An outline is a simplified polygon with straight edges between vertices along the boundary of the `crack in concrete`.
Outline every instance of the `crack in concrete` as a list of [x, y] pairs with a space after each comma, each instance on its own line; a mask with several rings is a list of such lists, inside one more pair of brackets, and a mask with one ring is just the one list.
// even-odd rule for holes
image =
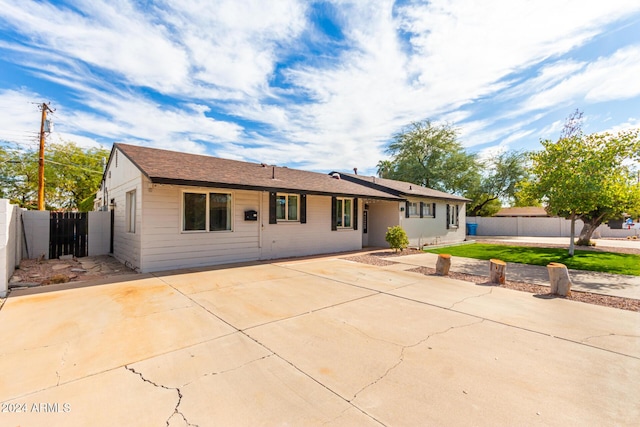
[[470, 296], [462, 299], [462, 300], [455, 302], [450, 306], [446, 308], [448, 309], [451, 309], [457, 305], [458, 304], [460, 304], [470, 299], [479, 298], [488, 295], [492, 294], [493, 288], [490, 288], [489, 291], [482, 294]]
[[176, 415], [179, 415], [185, 422], [189, 427], [199, 427], [195, 424], [191, 424], [183, 413], [179, 409], [183, 396], [180, 388], [174, 387], [168, 387], [164, 385], [156, 383], [144, 377], [142, 373], [137, 371], [133, 368], [125, 365], [125, 369], [139, 376], [143, 381], [148, 383], [158, 388], [162, 388], [168, 390], [175, 390], [178, 395], [178, 400], [175, 407], [173, 412], [166, 421], [166, 426], [169, 427], [171, 419]]
[[378, 341], [381, 342], [400, 347], [404, 347], [403, 346], [402, 344], [390, 341], [380, 338], [372, 336], [363, 331], [354, 325], [349, 323], [349, 322], [342, 320], [342, 324], [347, 326], [353, 329], [363, 336], [372, 340]]
[[395, 364], [387, 369], [384, 374], [379, 377], [370, 383], [366, 385], [356, 392], [350, 400], [346, 400], [352, 404], [359, 394], [368, 388], [376, 384], [387, 376], [392, 371], [398, 367], [404, 361], [405, 351], [410, 348], [416, 347], [426, 342], [432, 337], [439, 335], [445, 334], [452, 330], [472, 326], [478, 324], [483, 323], [485, 319], [481, 319], [478, 321], [474, 322], [463, 325], [456, 326], [452, 326], [443, 331], [435, 332], [429, 335], [425, 338], [413, 344], [402, 346], [402, 348], [399, 359]]
[[180, 386], [182, 387], [186, 387], [192, 384], [193, 382], [205, 377], [225, 374], [242, 368], [256, 362], [275, 356], [276, 354], [272, 353], [249, 361], [248, 361], [239, 366], [221, 371], [215, 372], [206, 373], [200, 376], [196, 379], [188, 382]]
[[57, 381], [56, 386], [60, 386], [60, 380], [61, 378], [59, 370], [63, 368], [66, 362], [66, 358], [70, 345], [68, 341], [67, 340], [65, 349], [61, 358], [61, 363], [59, 367], [55, 372], [57, 377]]

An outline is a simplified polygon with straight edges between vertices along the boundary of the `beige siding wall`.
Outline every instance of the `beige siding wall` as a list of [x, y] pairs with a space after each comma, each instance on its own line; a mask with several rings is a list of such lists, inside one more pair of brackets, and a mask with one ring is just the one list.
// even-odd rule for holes
[[[142, 260], [141, 271], [146, 272], [248, 261], [310, 255], [361, 249], [362, 203], [359, 207], [359, 230], [349, 230], [331, 231], [331, 197], [307, 196], [307, 224], [297, 222], [269, 224], [268, 203], [268, 192], [181, 187], [177, 186], [156, 185], [150, 190], [145, 187], [143, 196], [145, 217], [143, 227]], [[212, 232], [182, 232], [182, 195], [184, 191], [195, 192], [228, 192], [232, 194], [233, 205], [232, 210], [233, 214], [232, 231]], [[258, 221], [244, 221], [245, 210], [258, 210]]]
[[[459, 228], [452, 227], [447, 230], [447, 215], [446, 202], [426, 199], [421, 200], [427, 204], [436, 203], [435, 218], [431, 216], [422, 218], [416, 217], [405, 218], [405, 211], [399, 210], [405, 207], [405, 202], [380, 202], [370, 204], [369, 223], [369, 246], [388, 247], [388, 243], [384, 240], [388, 226], [400, 225], [406, 232], [410, 242], [410, 247], [417, 247], [446, 242], [457, 242], [465, 240], [465, 203], [458, 203], [459, 209]], [[421, 199], [408, 199], [420, 203]], [[454, 207], [454, 203], [449, 203]]]
[[[248, 191], [156, 185], [150, 190], [146, 189], [143, 196], [145, 217], [143, 227], [143, 242], [142, 257], [144, 261], [142, 271], [144, 272], [256, 260], [259, 259], [259, 221], [244, 221], [244, 210], [259, 210], [259, 193]], [[182, 232], [182, 195], [185, 190], [192, 192], [223, 192], [232, 194], [232, 231], [206, 232]]]
[[302, 224], [298, 222], [288, 223], [268, 224], [268, 193], [262, 193], [263, 209], [261, 221], [263, 225], [262, 246], [262, 259], [269, 259], [347, 251], [361, 249], [362, 245], [362, 200], [358, 204], [358, 230], [350, 229], [331, 231], [331, 197], [307, 195], [307, 224]]
[[386, 242], [385, 237], [388, 227], [399, 225], [401, 212], [400, 211], [401, 204], [397, 202], [372, 201], [368, 203], [369, 207], [369, 213], [368, 218], [369, 222], [368, 231], [369, 236], [367, 244], [371, 247], [389, 247], [389, 244]]
[[[143, 177], [140, 171], [121, 153], [116, 150], [107, 170], [105, 183], [107, 191], [106, 201], [108, 205], [111, 199], [115, 200], [114, 229], [114, 256], [128, 266], [139, 271], [142, 265], [141, 252], [141, 235], [140, 231], [141, 219], [144, 213], [143, 208]], [[131, 191], [136, 191], [136, 230], [133, 234], [127, 231], [126, 222], [126, 194]]]

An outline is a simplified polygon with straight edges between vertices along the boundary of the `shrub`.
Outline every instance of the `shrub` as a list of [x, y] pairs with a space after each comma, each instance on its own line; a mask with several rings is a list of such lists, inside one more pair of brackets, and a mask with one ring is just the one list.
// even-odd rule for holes
[[385, 236], [385, 240], [389, 243], [390, 247], [394, 249], [396, 253], [399, 248], [401, 251], [409, 245], [409, 240], [406, 233], [402, 227], [398, 226], [393, 227], [389, 227], [387, 232]]

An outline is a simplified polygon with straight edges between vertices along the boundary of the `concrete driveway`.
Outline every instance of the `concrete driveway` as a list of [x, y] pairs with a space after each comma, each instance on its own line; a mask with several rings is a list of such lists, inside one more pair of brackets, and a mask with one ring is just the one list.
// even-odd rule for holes
[[351, 262], [335, 256], [314, 259], [142, 275], [129, 281], [48, 292], [21, 296], [14, 292], [1, 309], [2, 343], [0, 349], [0, 426], [126, 426], [393, 425], [629, 425], [640, 421], [640, 314], [560, 299], [543, 299], [527, 293], [469, 283]]

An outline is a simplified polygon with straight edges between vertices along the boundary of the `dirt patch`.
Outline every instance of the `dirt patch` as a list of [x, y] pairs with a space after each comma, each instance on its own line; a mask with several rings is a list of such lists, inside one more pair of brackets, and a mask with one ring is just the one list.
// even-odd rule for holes
[[132, 274], [137, 273], [110, 256], [104, 255], [102, 256], [50, 260], [32, 259], [23, 259], [14, 273], [9, 284], [10, 288], [15, 288], [47, 285], [61, 283], [84, 281], [126, 274]]
[[[449, 272], [449, 278], [471, 282], [480, 285], [499, 286], [504, 288], [533, 293], [542, 298], [561, 298], [626, 310], [640, 312], [640, 300], [634, 299], [611, 296], [579, 291], [571, 291], [571, 296], [567, 297], [563, 297], [555, 295], [549, 293], [549, 287], [521, 282], [508, 281], [502, 285], [493, 284], [488, 282], [488, 277], [454, 272]], [[422, 253], [417, 250], [406, 251], [399, 253], [395, 253], [391, 251], [384, 251], [348, 257], [343, 259], [378, 266], [387, 266], [395, 263], [389, 259], [395, 256]], [[415, 272], [430, 276], [436, 276], [435, 268], [423, 267], [416, 267], [406, 271]]]

